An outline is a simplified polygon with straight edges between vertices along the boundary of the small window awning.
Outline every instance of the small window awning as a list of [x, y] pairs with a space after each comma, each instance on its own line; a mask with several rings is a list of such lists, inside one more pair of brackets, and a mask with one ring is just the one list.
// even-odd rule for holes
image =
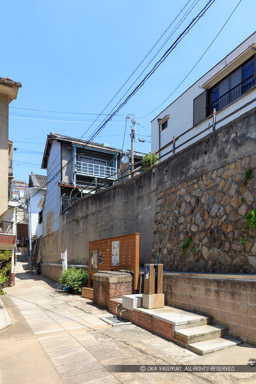
[[[256, 44], [254, 43], [245, 50], [228, 64], [224, 66], [224, 67], [208, 80], [200, 87], [207, 89], [208, 89], [212, 87], [220, 81], [227, 76], [251, 57], [256, 53]], [[226, 59], [222, 60], [225, 62]]]

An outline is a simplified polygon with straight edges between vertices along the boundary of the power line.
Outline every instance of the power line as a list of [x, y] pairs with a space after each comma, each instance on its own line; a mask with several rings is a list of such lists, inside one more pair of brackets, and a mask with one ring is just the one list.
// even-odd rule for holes
[[[190, 2], [192, 0], [188, 0], [184, 7], [182, 9], [170, 24], [160, 37], [147, 54], [138, 65], [134, 70], [130, 76], [128, 78], [121, 86], [111, 99], [103, 109], [100, 114], [101, 116], [112, 102], [125, 86], [132, 77], [143, 63], [158, 43], [167, 32], [180, 15]], [[99, 116], [98, 118], [97, 116], [93, 123], [89, 126], [80, 138], [83, 138], [98, 120]], [[116, 107], [129, 91], [134, 84], [134, 82], [131, 86], [117, 103], [112, 109], [108, 115], [110, 115]], [[134, 81], [136, 82], [138, 78]]]
[[[57, 113], [66, 114], [77, 115], [100, 116], [109, 115], [107, 114], [92, 113], [86, 112], [76, 112], [64, 111], [52, 110], [38, 109], [22, 107], [10, 107], [10, 109], [15, 109], [31, 111], [43, 112], [52, 113]], [[125, 114], [121, 114], [118, 116], [125, 116]]]
[[196, 67], [203, 58], [208, 51], [211, 47], [220, 34], [231, 18], [238, 7], [242, 1], [243, 0], [240, 0], [235, 7], [231, 13], [214, 38], [200, 57], [194, 65], [183, 79], [171, 93], [155, 108], [148, 113], [142, 116], [138, 117], [138, 119], [140, 119], [146, 117], [157, 110], [160, 107], [173, 95], [184, 82]]
[[[45, 121], [51, 122], [70, 123], [86, 124], [90, 124], [93, 122], [90, 120], [86, 120], [68, 119], [64, 119], [60, 117], [42, 116], [18, 114], [11, 114], [9, 115], [11, 118], [20, 119], [30, 120]], [[112, 123], [118, 123], [122, 122], [122, 120], [116, 120]]]
[[[128, 96], [116, 109], [93, 133], [89, 139], [84, 143], [85, 145], [91, 142], [106, 125], [127, 103], [139, 90], [146, 82], [155, 72], [159, 67], [167, 58], [170, 54], [177, 46], [180, 42], [189, 32], [205, 14], [215, 1], [216, 0], [209, 0], [206, 4], [192, 20], [179, 36], [178, 36], [174, 42], [166, 51], [153, 67], [142, 80]], [[45, 187], [51, 183], [57, 176], [64, 169], [71, 163], [73, 162], [74, 158], [73, 156], [58, 172], [57, 170], [56, 174], [42, 187]], [[37, 190], [33, 196], [38, 192]]]
[[209, 0], [205, 6], [201, 10], [192, 20], [182, 33], [181, 33], [170, 47], [166, 51], [153, 67], [142, 80], [128, 96], [105, 121], [100, 127], [96, 129], [90, 138], [89, 141], [93, 140], [96, 136], [105, 126], [127, 103], [138, 91], [155, 72], [159, 67], [167, 58], [185, 36], [204, 15], [211, 6], [216, 0]]
[[[133, 82], [111, 110], [109, 114], [110, 115], [112, 114], [116, 107], [117, 107], [132, 88], [141, 77], [146, 70], [150, 65], [170, 39], [186, 19], [196, 5], [199, 1], [200, 0], [194, 0], [194, 1], [190, 7], [182, 18], [178, 23], [174, 29], [169, 34], [164, 42], [154, 55], [146, 66]], [[174, 18], [174, 19], [166, 31], [170, 29], [169, 28], [177, 19], [181, 12]], [[82, 139], [85, 135], [94, 124], [94, 123], [83, 133], [81, 137]], [[187, 2], [185, 6], [182, 10], [183, 11], [189, 2]], [[140, 66], [141, 65], [139, 65], [134, 72], [135, 73]], [[113, 98], [110, 101], [107, 106], [112, 102]], [[141, 63], [145, 62], [144, 61], [143, 59]], [[120, 92], [118, 91], [116, 95]], [[125, 84], [123, 84], [122, 88]], [[95, 123], [97, 120], [96, 118]], [[131, 75], [129, 78], [130, 79]]]

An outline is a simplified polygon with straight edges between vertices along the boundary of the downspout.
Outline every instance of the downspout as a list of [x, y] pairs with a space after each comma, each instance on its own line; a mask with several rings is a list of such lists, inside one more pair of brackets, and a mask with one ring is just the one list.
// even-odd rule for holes
[[76, 186], [76, 147], [77, 146], [73, 145], [72, 157], [73, 161], [72, 179], [73, 185]]
[[161, 157], [160, 149], [161, 147], [161, 127], [160, 123], [161, 119], [159, 118], [157, 119], [158, 123], [158, 134], [159, 138], [158, 136], [159, 145], [158, 154], [159, 152], [159, 157]]
[[118, 154], [116, 154], [115, 157], [115, 172], [114, 170], [115, 176], [115, 180], [119, 179], [118, 178], [118, 158], [117, 160]]

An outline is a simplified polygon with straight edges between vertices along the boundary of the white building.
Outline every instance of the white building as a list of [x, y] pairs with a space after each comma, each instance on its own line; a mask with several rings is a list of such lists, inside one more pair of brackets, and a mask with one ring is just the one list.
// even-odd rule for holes
[[162, 160], [171, 155], [176, 151], [184, 148], [216, 129], [220, 128], [256, 106], [255, 69], [256, 39], [256, 31], [203, 76], [157, 116], [151, 122], [151, 147], [152, 152], [158, 152]]
[[46, 193], [47, 187], [46, 189], [47, 181], [47, 176], [40, 175], [34, 174], [32, 171], [29, 177], [29, 182], [28, 187], [26, 190], [26, 196], [27, 202], [30, 206], [28, 210], [30, 217], [29, 222], [31, 226], [30, 231], [31, 229], [31, 237], [34, 238], [40, 237], [42, 235], [43, 205]]

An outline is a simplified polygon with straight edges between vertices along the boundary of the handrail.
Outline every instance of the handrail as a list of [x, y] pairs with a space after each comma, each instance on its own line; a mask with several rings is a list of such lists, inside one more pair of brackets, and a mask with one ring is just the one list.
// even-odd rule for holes
[[[159, 150], [155, 152], [158, 154], [165, 149], [174, 144], [182, 137], [194, 129], [195, 129], [195, 125], [179, 135], [159, 149]], [[234, 111], [216, 122], [216, 126], [217, 125], [222, 122], [229, 118], [236, 113], [242, 110], [248, 106], [256, 101], [256, 97], [250, 101], [242, 106], [238, 108]], [[175, 150], [183, 146], [198, 136], [199, 136], [206, 131], [212, 128], [212, 124], [206, 128], [201, 131], [197, 134], [192, 137], [179, 145], [180, 146], [175, 146]], [[165, 156], [173, 152], [173, 150], [170, 151], [163, 155]]]
[[[103, 178], [107, 177], [111, 177], [111, 176], [116, 170], [116, 168], [108, 166], [89, 163], [82, 161], [77, 161], [76, 164], [76, 173], [81, 175], [88, 176]], [[111, 178], [115, 179], [115, 176]]]
[[245, 93], [255, 85], [255, 74], [253, 74], [246, 79], [241, 82], [231, 89], [206, 106], [207, 114], [208, 115], [212, 114], [213, 109], [220, 110]]

